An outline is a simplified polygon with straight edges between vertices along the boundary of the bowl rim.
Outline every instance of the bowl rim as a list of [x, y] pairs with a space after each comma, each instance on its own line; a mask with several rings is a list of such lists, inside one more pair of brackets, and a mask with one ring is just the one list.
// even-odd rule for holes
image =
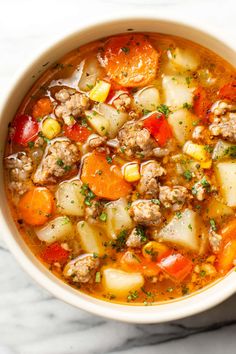
[[[233, 294], [236, 290], [236, 273], [232, 271], [228, 276], [199, 292], [176, 301], [174, 303], [179, 303], [179, 306], [172, 306], [173, 304], [169, 302], [147, 307], [143, 306], [135, 306], [115, 304], [105, 301], [96, 299], [90, 296], [81, 293], [75, 290], [57, 278], [42, 265], [31, 252], [25, 247], [25, 243], [18, 242], [14, 237], [6, 218], [11, 214], [3, 216], [3, 212], [0, 212], [0, 219], [3, 238], [10, 250], [21, 266], [31, 277], [35, 281], [58, 298], [71, 305], [97, 315], [107, 318], [133, 323], [160, 323], [178, 319], [192, 315], [206, 310], [218, 304]], [[191, 29], [199, 32], [227, 47], [232, 51], [235, 51], [235, 47], [221, 35], [215, 34], [213, 30], [206, 26], [203, 28], [178, 19], [173, 19], [166, 16], [140, 15], [127, 15], [122, 17], [118, 14], [110, 20], [104, 19], [99, 21], [95, 21], [91, 24], [79, 26], [74, 30], [70, 30], [65, 35], [61, 35], [33, 54], [17, 72], [13, 77], [6, 92], [1, 100], [1, 108], [0, 117], [16, 88], [22, 81], [31, 68], [41, 61], [48, 53], [53, 51], [56, 47], [71, 39], [75, 36], [79, 36], [86, 32], [95, 30], [100, 27], [108, 24], [113, 25], [117, 23], [126, 23], [136, 21], [148, 21], [163, 22]]]

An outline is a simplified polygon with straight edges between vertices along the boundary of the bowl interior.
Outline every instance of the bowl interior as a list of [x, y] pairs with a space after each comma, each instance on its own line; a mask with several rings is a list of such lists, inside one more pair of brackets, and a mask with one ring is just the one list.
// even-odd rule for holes
[[[36, 259], [28, 248], [19, 234], [11, 217], [4, 190], [3, 179], [3, 166], [0, 171], [0, 184], [1, 206], [0, 220], [3, 236], [9, 247], [24, 269], [39, 283], [59, 298], [75, 306], [105, 317], [131, 322], [142, 323], [154, 323], [167, 321], [191, 315], [211, 307], [222, 301], [235, 291], [236, 273], [232, 271], [228, 276], [212, 285], [197, 293], [186, 297], [154, 306], [138, 306], [114, 304], [96, 299], [75, 290], [64, 283], [50, 272]], [[100, 23], [80, 30], [64, 38], [48, 48], [42, 53], [35, 56], [25, 68], [21, 70], [13, 82], [10, 89], [5, 96], [0, 117], [0, 138], [1, 164], [7, 132], [7, 127], [21, 101], [34, 82], [48, 66], [73, 49], [96, 39], [118, 33], [135, 31], [142, 32], [156, 32], [170, 34], [183, 37], [196, 42], [208, 48], [217, 53], [232, 64], [236, 66], [236, 57], [234, 49], [212, 35], [182, 23], [161, 19], [144, 17], [146, 18], [133, 18], [119, 19], [104, 23]]]

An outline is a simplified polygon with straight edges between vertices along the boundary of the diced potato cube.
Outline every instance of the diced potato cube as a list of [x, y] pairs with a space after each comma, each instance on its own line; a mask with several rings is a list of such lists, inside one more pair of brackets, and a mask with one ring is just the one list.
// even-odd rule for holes
[[89, 124], [100, 136], [104, 136], [108, 134], [110, 128], [110, 124], [108, 120], [102, 115], [94, 111], [86, 111], [86, 117]]
[[179, 109], [169, 115], [168, 122], [171, 125], [173, 133], [179, 144], [184, 145], [185, 142], [191, 138], [194, 127], [194, 121], [195, 123], [198, 119], [197, 117], [187, 110], [185, 109]]
[[155, 111], [160, 104], [160, 95], [158, 89], [155, 87], [147, 87], [138, 91], [134, 96], [135, 102], [142, 110]]
[[101, 256], [105, 254], [105, 249], [103, 243], [105, 241], [105, 237], [103, 233], [97, 226], [95, 227], [84, 221], [81, 221], [77, 223], [77, 230], [80, 242], [83, 249], [85, 251], [88, 253], [95, 253], [99, 255], [97, 256]]
[[236, 157], [236, 145], [231, 144], [221, 140], [219, 140], [215, 146], [213, 151], [212, 156], [213, 160], [218, 161], [227, 159], [234, 158]]
[[52, 118], [47, 118], [43, 121], [42, 126], [42, 132], [43, 136], [50, 140], [56, 137], [61, 131], [61, 126], [57, 120]]
[[173, 217], [167, 225], [163, 227], [160, 231], [155, 237], [157, 239], [165, 242], [169, 242], [173, 244], [188, 248], [190, 250], [198, 252], [200, 245], [199, 239], [200, 227], [201, 222], [198, 214], [190, 209], [185, 209], [180, 215]]
[[190, 141], [187, 141], [183, 147], [183, 152], [193, 158], [199, 161], [204, 162], [208, 160], [208, 157], [207, 152], [205, 149], [204, 145], [197, 144]]
[[130, 163], [125, 166], [124, 167], [124, 179], [129, 182], [134, 182], [139, 180], [140, 179], [139, 164], [137, 163]]
[[127, 229], [131, 229], [133, 225], [132, 219], [129, 214], [127, 201], [123, 198], [120, 198], [120, 199], [113, 202], [108, 203], [104, 211], [105, 211], [107, 215], [106, 228], [107, 235], [109, 238], [116, 239], [119, 233], [123, 230]]
[[144, 280], [143, 276], [139, 273], [130, 273], [120, 270], [112, 268], [105, 268], [102, 273], [102, 282], [104, 289], [108, 292], [117, 296], [127, 296], [131, 290], [132, 291], [139, 290], [144, 284]]
[[52, 220], [42, 228], [36, 228], [35, 230], [36, 234], [39, 239], [40, 240], [45, 242], [49, 244], [62, 239], [66, 239], [69, 237], [73, 237], [74, 233], [74, 229], [72, 223], [68, 217], [66, 216], [60, 216]]
[[234, 213], [233, 209], [230, 207], [222, 203], [216, 199], [214, 198], [212, 198], [208, 204], [207, 207], [207, 217], [212, 219], [221, 218], [222, 216], [226, 216], [233, 215]]
[[216, 165], [216, 172], [220, 186], [221, 192], [226, 204], [231, 207], [236, 207], [236, 163], [234, 162], [221, 162]]
[[58, 190], [57, 190], [55, 195], [57, 200], [57, 208], [59, 212], [65, 215], [82, 216], [84, 215], [85, 208], [84, 201], [84, 197], [81, 193], [81, 188], [82, 184], [81, 181], [75, 180], [74, 181], [68, 182], [64, 182], [60, 184]]
[[122, 125], [128, 120], [128, 113], [119, 111], [117, 110], [112, 106], [104, 103], [100, 103], [98, 106], [98, 113], [100, 113], [109, 123], [109, 127], [107, 130], [107, 134], [109, 138], [114, 138], [117, 134]]
[[89, 94], [89, 98], [94, 101], [99, 102], [105, 102], [110, 90], [111, 84], [105, 81], [101, 80], [100, 79], [92, 89]]
[[104, 74], [104, 70], [99, 63], [97, 58], [93, 56], [87, 59], [82, 61], [78, 68], [76, 72], [81, 75], [79, 78], [79, 82], [78, 84], [79, 90], [84, 91], [90, 91], [93, 86], [95, 85], [98, 78], [103, 76]]
[[172, 63], [180, 69], [189, 70], [193, 71], [197, 69], [200, 63], [200, 60], [198, 54], [190, 49], [183, 49], [178, 47], [176, 48], [168, 51], [168, 56]]
[[163, 91], [165, 102], [164, 102], [166, 105], [171, 107], [171, 110], [176, 110], [182, 108], [184, 104], [188, 103], [186, 104], [192, 105], [193, 101], [193, 88], [188, 87], [188, 85], [185, 77], [176, 75], [177, 76], [164, 76], [162, 83]]

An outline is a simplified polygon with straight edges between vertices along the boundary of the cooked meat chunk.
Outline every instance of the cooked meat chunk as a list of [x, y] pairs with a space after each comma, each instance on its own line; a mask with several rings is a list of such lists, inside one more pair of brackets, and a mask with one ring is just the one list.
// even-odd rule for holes
[[95, 134], [94, 134], [90, 137], [89, 138], [88, 143], [91, 148], [97, 148], [105, 144], [105, 143], [107, 139], [106, 137], [102, 137]]
[[131, 99], [129, 95], [125, 93], [121, 93], [117, 98], [113, 100], [113, 104], [118, 111], [123, 112], [127, 111], [130, 108], [131, 104]]
[[203, 126], [199, 125], [200, 126], [196, 126], [193, 131], [192, 135], [193, 139], [198, 140], [204, 139], [204, 131], [207, 129]]
[[143, 242], [142, 232], [139, 227], [135, 228], [134, 228], [128, 237], [126, 243], [127, 246], [133, 248], [137, 248], [142, 246]]
[[188, 197], [188, 189], [182, 186], [175, 186], [171, 187], [167, 186], [160, 186], [159, 200], [165, 207], [166, 208], [170, 208], [174, 211], [180, 210], [183, 206], [187, 197]]
[[205, 176], [201, 179], [201, 180], [194, 184], [194, 185], [192, 188], [192, 193], [196, 198], [197, 200], [202, 201], [206, 198], [208, 192], [209, 193], [211, 190], [211, 185], [210, 183]]
[[5, 160], [5, 166], [6, 168], [9, 172], [9, 177], [10, 181], [9, 186], [10, 190], [19, 194], [24, 194], [28, 189], [30, 182], [30, 180], [31, 174], [33, 170], [33, 166], [32, 159], [24, 152], [18, 152], [18, 153], [8, 156]]
[[160, 224], [161, 220], [161, 216], [160, 209], [159, 205], [150, 200], [138, 200], [134, 202], [133, 202], [131, 206], [130, 211], [131, 216], [133, 216], [135, 222], [145, 226], [156, 226]]
[[140, 157], [140, 156], [144, 157], [153, 156], [153, 149], [157, 146], [155, 142], [152, 138], [148, 130], [143, 127], [142, 121], [134, 122], [136, 121], [130, 121], [126, 123], [120, 130], [118, 134], [118, 138], [120, 145], [121, 150], [129, 157], [135, 156]]
[[94, 257], [90, 254], [86, 254], [78, 257], [68, 263], [65, 267], [63, 273], [66, 278], [70, 278], [74, 281], [72, 282], [77, 282], [86, 283], [92, 281], [95, 274], [95, 272], [99, 265], [99, 259]]
[[141, 177], [138, 186], [138, 190], [140, 194], [152, 197], [154, 198], [157, 197], [158, 191], [159, 191], [159, 187], [158, 178], [166, 173], [165, 169], [157, 162], [154, 159], [153, 161], [149, 161], [142, 164], [141, 173]]
[[209, 234], [209, 242], [212, 249], [214, 253], [218, 253], [219, 252], [222, 239], [222, 236], [218, 234], [211, 228]]
[[50, 145], [46, 147], [44, 155], [33, 177], [33, 182], [37, 184], [44, 184], [49, 182], [56, 183], [58, 177], [61, 177], [67, 173], [67, 172], [76, 167], [76, 164], [79, 160], [80, 156], [79, 151], [77, 145], [67, 140], [59, 140]]
[[236, 142], [236, 105], [231, 105], [224, 101], [218, 101], [212, 106], [211, 110], [213, 114], [213, 121], [211, 125], [209, 127], [210, 133], [214, 136], [221, 136], [226, 140], [227, 140], [231, 142]]
[[89, 99], [85, 94], [79, 93], [73, 90], [69, 89], [63, 89], [59, 91], [59, 92], [55, 94], [56, 99], [61, 102], [55, 109], [55, 113], [58, 118], [62, 118], [67, 125], [73, 125], [75, 122], [75, 118], [83, 114], [85, 110], [89, 108]]
[[98, 218], [99, 215], [101, 215], [104, 205], [100, 202], [97, 200], [95, 200], [91, 202], [91, 205], [86, 207], [85, 210], [85, 218], [93, 221]]

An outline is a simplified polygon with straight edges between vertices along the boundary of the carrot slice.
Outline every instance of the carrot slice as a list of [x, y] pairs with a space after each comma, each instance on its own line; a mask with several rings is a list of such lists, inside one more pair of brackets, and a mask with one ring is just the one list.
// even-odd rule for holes
[[207, 95], [206, 91], [201, 87], [199, 87], [195, 90], [194, 95], [194, 102], [193, 109], [195, 114], [200, 118], [202, 122], [207, 122], [207, 113], [211, 105], [211, 103], [208, 98]]
[[125, 87], [132, 87], [143, 86], [145, 85], [155, 78], [160, 54], [152, 46], [145, 36], [138, 34], [126, 35], [110, 38], [106, 44], [104, 50], [100, 57], [102, 64], [105, 68], [109, 77], [119, 84]]
[[24, 194], [21, 198], [18, 206], [20, 214], [22, 218], [27, 224], [32, 225], [43, 225], [48, 219], [51, 215], [54, 205], [53, 197], [51, 193], [47, 188], [41, 187], [35, 187]]
[[90, 155], [87, 156], [84, 160], [81, 177], [82, 182], [88, 185], [92, 192], [98, 196], [104, 198], [111, 200], [115, 200], [121, 197], [125, 196], [131, 192], [131, 185], [124, 180], [120, 170], [116, 165], [112, 164], [111, 158], [107, 158], [105, 154], [97, 151], [93, 151]]
[[44, 97], [40, 99], [39, 99], [33, 107], [32, 114], [32, 116], [36, 119], [42, 117], [43, 117], [52, 113], [53, 111], [53, 105], [51, 101], [48, 97]]
[[234, 265], [234, 261], [236, 258], [236, 240], [230, 240], [225, 244], [224, 244], [218, 256], [217, 265], [216, 263], [217, 269], [218, 271], [224, 274], [228, 272], [233, 266]]

